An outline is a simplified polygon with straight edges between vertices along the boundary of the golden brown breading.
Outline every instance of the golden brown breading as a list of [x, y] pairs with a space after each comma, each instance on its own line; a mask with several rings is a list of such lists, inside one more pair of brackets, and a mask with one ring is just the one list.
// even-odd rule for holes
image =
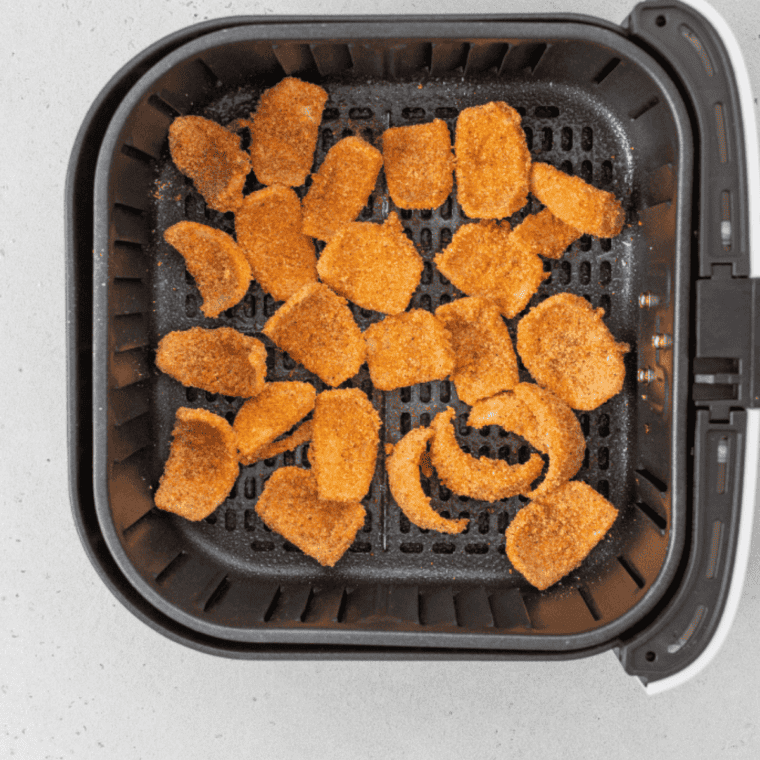
[[518, 465], [510, 465], [504, 461], [483, 457], [478, 459], [464, 452], [460, 447], [456, 439], [452, 422], [456, 412], [452, 407], [435, 416], [431, 426], [434, 432], [430, 453], [432, 463], [438, 474], [440, 481], [455, 493], [486, 501], [494, 501], [514, 496], [529, 489], [530, 485], [539, 475], [543, 467], [543, 459], [534, 453], [526, 463]]
[[365, 393], [357, 388], [324, 391], [317, 397], [313, 421], [313, 433], [309, 453], [309, 458], [317, 483], [320, 498], [341, 501], [362, 500], [369, 489], [374, 473], [379, 441], [380, 417]]
[[303, 233], [326, 242], [344, 224], [354, 220], [366, 204], [373, 190], [383, 162], [381, 152], [358, 137], [350, 136], [339, 140], [327, 153], [317, 173], [312, 175], [312, 183], [303, 202]]
[[432, 508], [430, 499], [425, 495], [420, 482], [421, 456], [425, 454], [428, 441], [433, 437], [434, 432], [432, 428], [419, 427], [410, 431], [395, 445], [391, 454], [386, 460], [389, 486], [393, 497], [401, 510], [413, 524], [422, 529], [430, 529], [445, 533], [457, 534], [462, 532], [468, 524], [468, 519], [445, 519]]
[[550, 391], [532, 383], [520, 383], [508, 392], [477, 403], [469, 413], [468, 424], [477, 427], [494, 424], [521, 436], [538, 449], [549, 456], [549, 466], [544, 479], [534, 490], [523, 494], [531, 498], [537, 498], [556, 489], [576, 475], [582, 464], [585, 452], [585, 441], [578, 420], [568, 405]]
[[287, 76], [273, 87], [263, 92], [250, 126], [251, 140], [250, 153], [256, 178], [263, 184], [297, 187], [303, 184], [312, 167], [322, 112], [329, 95], [322, 87]]
[[266, 323], [262, 332], [278, 346], [329, 385], [337, 386], [357, 373], [366, 358], [366, 346], [364, 338], [354, 319], [345, 299], [335, 294], [325, 284], [313, 283], [303, 287], [286, 302]]
[[451, 345], [450, 334], [434, 315], [424, 310], [414, 309], [408, 312], [386, 317], [383, 321], [372, 324], [364, 333], [367, 346], [367, 361], [372, 382], [377, 389], [386, 391], [434, 380], [444, 379], [452, 372], [455, 365], [455, 357]]
[[496, 425], [523, 438], [540, 452], [548, 454], [548, 444], [531, 409], [512, 392], [504, 392], [490, 398], [484, 399], [475, 403], [469, 413], [467, 423], [471, 427], [480, 428], [492, 425]]
[[513, 229], [511, 241], [528, 253], [536, 254], [553, 259], [560, 259], [568, 247], [582, 235], [580, 231], [566, 224], [552, 214], [550, 210], [546, 208], [536, 214], [528, 215], [518, 226]]
[[541, 433], [540, 443], [544, 445], [549, 456], [549, 466], [544, 479], [534, 490], [524, 494], [530, 498], [536, 499], [556, 489], [576, 475], [582, 464], [585, 453], [585, 440], [578, 420], [570, 407], [553, 393], [533, 383], [519, 383], [513, 390], [514, 395], [529, 408]]
[[521, 509], [506, 530], [506, 553], [513, 565], [533, 585], [540, 590], [548, 588], [577, 567], [606, 534], [616, 519], [617, 511], [613, 505], [585, 483], [576, 481], [568, 483], [537, 501], [531, 502]]
[[435, 119], [432, 123], [390, 128], [383, 133], [382, 140], [384, 165], [388, 191], [395, 205], [404, 209], [431, 209], [439, 207], [452, 191], [454, 160], [448, 127], [442, 119]]
[[316, 479], [311, 471], [293, 467], [283, 467], [276, 470], [267, 481], [264, 489], [255, 506], [256, 511], [267, 526], [281, 535], [324, 566], [331, 567], [343, 556], [364, 523], [366, 513], [361, 504], [355, 501], [342, 502], [323, 500], [318, 497]]
[[574, 409], [589, 411], [596, 408], [614, 396], [622, 389], [625, 373], [623, 357], [629, 350], [628, 344], [617, 343], [602, 320], [604, 310], [600, 308], [594, 310], [585, 298], [568, 293], [561, 293], [548, 298], [523, 317], [517, 326], [517, 350], [524, 364], [538, 383], [551, 390]]
[[200, 327], [195, 327], [185, 331], [175, 331], [168, 334], [159, 342], [156, 357], [156, 364], [159, 369], [186, 386], [199, 388], [208, 392], [247, 398], [257, 395], [264, 387], [266, 375], [266, 349], [261, 341], [243, 334], [232, 328], [205, 329]]
[[165, 465], [155, 497], [155, 505], [161, 509], [172, 512], [192, 521], [202, 520], [211, 514], [226, 498], [232, 490], [239, 472], [235, 439], [232, 429], [225, 419], [203, 409], [192, 409], [181, 407], [177, 411], [169, 457]]
[[235, 217], [235, 227], [238, 243], [249, 263], [254, 277], [264, 291], [272, 295], [275, 300], [285, 301], [305, 285], [317, 281], [317, 259], [313, 241], [302, 232], [302, 212], [300, 200], [293, 189], [275, 186], [266, 188], [250, 194], [244, 200]]
[[517, 360], [509, 333], [496, 305], [484, 299], [472, 297], [458, 299], [437, 309], [435, 314], [450, 333], [455, 356], [455, 367], [451, 375], [459, 398], [469, 405], [515, 386], [519, 381]]
[[273, 442], [264, 446], [252, 455], [246, 464], [253, 464], [259, 461], [272, 458], [282, 453], [293, 450], [302, 444], [311, 440], [313, 433], [313, 420], [307, 420], [300, 425], [294, 432], [278, 441]]
[[505, 317], [512, 318], [524, 309], [540, 285], [548, 276], [539, 257], [512, 243], [509, 224], [489, 221], [461, 226], [455, 233], [450, 244], [443, 252], [436, 255], [434, 261], [439, 270], [458, 288], [468, 295], [481, 297], [493, 301]]
[[598, 189], [578, 177], [571, 176], [546, 163], [535, 163], [532, 168], [530, 190], [558, 219], [583, 233], [605, 238], [614, 237], [620, 233], [625, 221], [625, 213], [621, 204], [612, 193]]
[[221, 312], [236, 305], [245, 296], [251, 280], [251, 270], [243, 251], [231, 237], [222, 231], [202, 224], [186, 221], [182, 221], [165, 230], [164, 239], [181, 253], [184, 259], [188, 270], [195, 280], [203, 300], [201, 309], [206, 317], [218, 317]]
[[492, 102], [484, 105], [464, 109], [458, 116], [455, 139], [457, 198], [466, 215], [472, 218], [499, 219], [507, 217], [519, 210], [526, 204], [529, 190], [531, 160], [519, 113], [505, 102]]
[[237, 441], [240, 463], [251, 464], [261, 458], [258, 454], [259, 450], [289, 430], [315, 407], [316, 392], [312, 384], [301, 382], [276, 382], [267, 384], [257, 396], [246, 401], [237, 413], [233, 426]]
[[193, 181], [196, 188], [210, 207], [221, 212], [235, 211], [243, 199], [242, 191], [251, 166], [248, 154], [240, 148], [240, 137], [216, 123], [200, 116], [182, 116], [175, 119], [169, 129], [169, 146], [172, 159], [179, 170]]
[[396, 314], [404, 311], [419, 283], [424, 263], [407, 236], [395, 212], [391, 212], [383, 225], [366, 222], [352, 222], [341, 227], [331, 239], [322, 252], [317, 267], [320, 278], [336, 292], [362, 307], [388, 314]]

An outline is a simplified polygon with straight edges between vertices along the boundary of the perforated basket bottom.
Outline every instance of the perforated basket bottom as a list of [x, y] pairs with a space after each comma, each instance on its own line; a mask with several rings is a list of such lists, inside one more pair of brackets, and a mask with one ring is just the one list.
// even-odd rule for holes
[[[445, 516], [473, 518], [467, 531], [455, 537], [411, 526], [394, 502], [387, 487], [382, 444], [371, 489], [364, 501], [368, 517], [351, 548], [335, 568], [327, 570], [263, 525], [253, 509], [270, 473], [282, 465], [309, 467], [306, 445], [272, 459], [243, 468], [230, 497], [205, 521], [195, 524], [156, 510], [151, 519], [172, 520], [189, 548], [219, 558], [237, 572], [283, 581], [328, 579], [356, 585], [364, 582], [478, 584], [488, 586], [527, 585], [506, 558], [504, 530], [526, 500], [519, 496], [491, 504], [454, 495], [433, 477], [422, 482], [435, 508]], [[443, 118], [453, 132], [460, 109], [494, 100], [505, 100], [520, 111], [532, 155], [612, 191], [631, 208], [632, 158], [624, 127], [584, 89], [540, 82], [432, 80], [425, 83], [325, 82], [329, 94], [314, 163], [317, 168], [332, 143], [353, 133], [378, 146], [384, 128]], [[234, 218], [208, 209], [188, 180], [178, 173], [165, 151], [159, 166], [152, 208], [154, 236], [150, 248], [154, 309], [151, 313], [151, 338], [154, 344], [169, 331], [200, 327], [230, 326], [264, 341], [268, 350], [268, 380], [311, 380], [320, 391], [327, 387], [259, 333], [279, 305], [254, 282], [242, 302], [215, 320], [205, 319], [199, 309], [201, 298], [178, 253], [162, 241], [163, 231], [183, 218], [206, 223], [234, 234]], [[621, 513], [611, 532], [564, 584], [580, 584], [606, 563], [622, 555], [636, 515], [631, 507], [633, 487], [635, 384], [635, 348], [626, 356], [627, 378], [623, 391], [596, 411], [578, 414], [588, 448], [579, 476], [617, 506]], [[558, 261], [543, 262], [550, 274], [527, 308], [558, 292], [572, 292], [605, 309], [605, 321], [615, 337], [634, 346], [636, 338], [636, 307], [633, 291], [637, 226], [629, 207], [629, 226], [614, 240], [582, 238]], [[452, 382], [432, 382], [387, 393], [374, 390], [366, 366], [342, 387], [359, 387], [367, 393], [384, 421], [380, 441], [394, 443], [411, 428], [429, 423], [436, 413], [451, 405], [457, 409], [457, 436], [463, 448], [473, 454], [497, 457], [512, 463], [525, 461], [531, 449], [521, 439], [494, 426], [476, 431], [464, 425], [469, 407], [458, 399]], [[360, 220], [379, 222], [395, 209], [425, 262], [421, 283], [410, 306], [429, 310], [463, 295], [437, 271], [432, 261], [460, 225], [469, 222], [456, 201], [456, 192], [436, 211], [397, 210], [387, 194], [383, 174]], [[175, 414], [178, 406], [203, 407], [232, 420], [243, 401], [186, 388], [156, 370], [152, 383], [151, 408], [155, 445], [149, 478], [156, 487], [167, 456]], [[260, 89], [253, 87], [226, 94], [200, 113], [225, 125], [254, 111]], [[354, 315], [362, 330], [383, 316], [352, 306]], [[534, 200], [511, 219], [513, 223], [542, 207]], [[507, 324], [514, 341], [519, 315]], [[250, 176], [246, 193], [262, 187]], [[521, 380], [532, 379], [521, 364]]]

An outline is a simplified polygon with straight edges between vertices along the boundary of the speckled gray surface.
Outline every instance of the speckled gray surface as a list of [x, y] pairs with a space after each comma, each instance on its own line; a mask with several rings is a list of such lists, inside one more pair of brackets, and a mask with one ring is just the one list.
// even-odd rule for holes
[[[756, 520], [755, 539], [744, 593], [734, 625], [721, 652], [705, 672], [676, 691], [648, 699], [637, 682], [625, 675], [612, 653], [564, 663], [239, 662], [215, 658], [182, 648], [145, 627], [113, 598], [90, 565], [80, 545], [70, 515], [66, 463], [63, 189], [70, 148], [87, 108], [110, 76], [136, 53], [164, 35], [205, 18], [234, 14], [371, 13], [380, 9], [369, 2], [154, 2], [139, 0], [130, 3], [74, 1], [5, 6], [6, 39], [0, 83], [3, 135], [0, 147], [0, 387], [4, 388], [0, 469], [0, 757], [43, 758], [305, 757], [360, 758], [410, 757], [633, 758], [645, 757], [744, 758], [760, 756], [760, 667], [756, 633], [760, 619], [760, 520]], [[528, 5], [511, 1], [395, 0], [381, 4], [386, 13], [576, 11], [620, 22], [634, 4], [625, 0], [536, 0]], [[760, 92], [760, 5], [737, 0], [715, 0], [741, 44], [756, 92]]]

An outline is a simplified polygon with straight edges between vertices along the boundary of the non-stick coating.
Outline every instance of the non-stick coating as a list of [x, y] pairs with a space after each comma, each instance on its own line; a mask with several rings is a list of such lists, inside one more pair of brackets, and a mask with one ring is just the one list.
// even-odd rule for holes
[[[587, 89], [536, 82], [526, 83], [505, 82], [494, 77], [471, 81], [451, 78], [412, 82], [322, 82], [329, 94], [315, 158], [316, 169], [332, 143], [352, 133], [380, 147], [383, 129], [442, 118], [454, 134], [457, 114], [465, 107], [503, 99], [519, 110], [534, 160], [548, 162], [615, 193], [628, 208], [628, 227], [614, 241], [582, 237], [560, 261], [544, 260], [550, 275], [523, 313], [553, 293], [572, 292], [605, 309], [605, 322], [618, 340], [636, 346], [635, 263], [632, 243], [638, 220], [632, 198], [633, 160], [624, 126]], [[468, 531], [456, 537], [418, 529], [403, 516], [387, 489], [382, 445], [370, 493], [363, 501], [369, 516], [348, 554], [330, 574], [352, 584], [379, 578], [414, 583], [446, 580], [462, 583], [476, 581], [488, 585], [523, 584], [504, 554], [504, 529], [526, 500], [517, 496], [492, 505], [452, 494], [433, 477], [422, 482], [436, 508], [453, 517], [471, 516]], [[234, 217], [209, 210], [190, 182], [177, 171], [164, 149], [151, 210], [155, 220], [151, 251], [154, 301], [151, 334], [154, 344], [169, 331], [226, 325], [263, 339], [269, 350], [268, 380], [309, 380], [321, 391], [327, 386], [260, 335], [261, 327], [279, 306], [254, 283], [243, 301], [216, 320], [204, 318], [199, 309], [200, 295], [179, 254], [161, 239], [165, 229], [184, 218], [209, 224], [234, 234]], [[253, 510], [269, 475], [283, 464], [309, 467], [305, 445], [294, 451], [243, 469], [233, 494], [205, 522], [195, 525], [173, 517], [189, 544], [226, 556], [232, 566], [274, 578], [303, 579], [326, 573], [280, 536], [268, 531]], [[626, 357], [627, 379], [623, 392], [594, 412], [578, 414], [587, 442], [587, 455], [579, 476], [616, 504], [622, 513], [611, 535], [595, 550], [578, 577], [622, 550], [631, 527], [626, 507], [634, 480], [631, 466], [636, 361], [635, 348]], [[452, 382], [434, 382], [385, 393], [373, 389], [366, 366], [348, 383], [367, 392], [384, 420], [383, 442], [394, 443], [411, 427], [428, 424], [435, 414], [451, 405], [457, 409], [457, 434], [464, 449], [474, 454], [502, 458], [512, 463], [525, 460], [529, 450], [524, 441], [495, 427], [478, 431], [465, 427], [468, 406], [458, 399]], [[439, 273], [432, 261], [459, 226], [469, 222], [456, 201], [456, 191], [438, 210], [409, 212], [394, 207], [381, 174], [375, 191], [359, 219], [379, 223], [395, 210], [425, 261], [424, 275], [409, 307], [429, 310], [464, 295]], [[176, 410], [179, 406], [204, 407], [231, 420], [243, 401], [184, 388], [170, 378], [156, 373], [151, 396], [156, 444], [152, 475], [156, 484], [167, 455]], [[225, 126], [253, 111], [262, 88], [246, 87], [221, 96], [200, 112]], [[363, 329], [383, 316], [351, 305], [355, 318]], [[511, 222], [542, 207], [534, 198]], [[507, 322], [513, 341], [520, 316]], [[250, 176], [246, 192], [262, 187]], [[521, 380], [532, 380], [521, 365]]]

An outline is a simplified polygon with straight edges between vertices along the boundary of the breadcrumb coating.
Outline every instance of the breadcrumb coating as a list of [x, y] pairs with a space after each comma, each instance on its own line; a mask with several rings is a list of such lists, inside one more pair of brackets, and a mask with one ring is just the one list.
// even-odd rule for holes
[[454, 158], [448, 126], [442, 119], [435, 119], [432, 123], [390, 128], [383, 133], [382, 142], [385, 173], [389, 193], [395, 205], [404, 209], [433, 209], [442, 205], [453, 189]]
[[202, 224], [186, 221], [182, 221], [167, 229], [164, 235], [165, 240], [180, 252], [184, 259], [188, 270], [195, 280], [202, 297], [201, 309], [205, 316], [215, 318], [224, 311], [240, 302], [247, 292], [251, 278], [251, 269], [243, 251], [231, 237], [222, 231]]
[[408, 312], [386, 317], [383, 321], [372, 324], [364, 333], [367, 346], [367, 361], [372, 382], [377, 389], [387, 391], [420, 383], [444, 379], [454, 370], [455, 356], [451, 344], [451, 336], [441, 322], [431, 313], [420, 309], [414, 309]]
[[341, 227], [331, 239], [322, 252], [317, 267], [321, 279], [337, 293], [347, 298], [361, 307], [388, 314], [397, 314], [404, 311], [419, 283], [424, 263], [406, 234], [395, 212], [391, 213], [382, 225], [366, 222], [352, 222]]
[[292, 467], [283, 467], [275, 471], [267, 481], [264, 490], [256, 503], [255, 510], [267, 526], [278, 533], [324, 566], [331, 567], [343, 556], [364, 523], [366, 513], [361, 504], [356, 501], [341, 502], [319, 499], [316, 481], [313, 471]]
[[605, 238], [615, 237], [621, 232], [625, 221], [625, 213], [621, 204], [612, 193], [598, 189], [578, 177], [571, 176], [546, 163], [534, 163], [531, 172], [530, 190], [559, 220], [583, 233]]
[[441, 482], [456, 494], [491, 502], [517, 495], [529, 489], [530, 485], [539, 475], [543, 467], [543, 459], [534, 453], [526, 463], [518, 465], [509, 465], [506, 461], [492, 459], [487, 457], [475, 458], [461, 449], [456, 439], [452, 422], [456, 412], [452, 407], [435, 416], [431, 426], [434, 432], [430, 453], [431, 460]]
[[309, 382], [269, 382], [257, 396], [246, 401], [236, 415], [233, 426], [237, 441], [240, 463], [251, 464], [261, 458], [258, 454], [261, 449], [289, 430], [314, 408], [317, 392]]
[[568, 293], [561, 293], [550, 297], [534, 308], [519, 321], [517, 329], [517, 350], [524, 364], [538, 384], [552, 391], [574, 409], [588, 411], [595, 409], [621, 391], [625, 377], [624, 354], [629, 351], [629, 345], [616, 342], [603, 320], [603, 308], [593, 309], [585, 298]]
[[522, 508], [506, 530], [506, 553], [515, 568], [537, 589], [544, 591], [581, 564], [609, 530], [617, 517], [617, 509], [591, 487], [582, 482], [575, 481], [568, 483]]
[[337, 295], [324, 284], [315, 283], [304, 286], [296, 293], [267, 321], [262, 332], [278, 346], [329, 385], [337, 386], [357, 373], [366, 357], [366, 346], [364, 338], [344, 298]]
[[513, 229], [511, 241], [527, 253], [537, 254], [552, 259], [560, 259], [569, 246], [583, 234], [578, 230], [566, 224], [552, 214], [550, 210], [546, 208], [538, 213], [529, 215], [517, 226]]
[[420, 480], [421, 458], [425, 454], [428, 441], [432, 439], [434, 432], [432, 428], [419, 427], [410, 431], [395, 445], [391, 454], [386, 460], [389, 486], [393, 497], [401, 510], [413, 524], [422, 529], [430, 529], [445, 533], [456, 534], [461, 533], [467, 526], [469, 519], [448, 519], [443, 517], [434, 510], [428, 497], [424, 494]]
[[349, 136], [340, 140], [328, 151], [317, 173], [312, 175], [312, 183], [303, 202], [303, 233], [323, 241], [329, 240], [342, 225], [356, 219], [374, 189], [383, 161], [381, 152], [358, 137]]
[[455, 356], [455, 367], [451, 375], [460, 399], [470, 405], [515, 386], [519, 381], [517, 359], [509, 332], [495, 304], [477, 297], [459, 299], [439, 307], [434, 313], [451, 335], [451, 341]]
[[192, 521], [202, 520], [210, 515], [226, 498], [232, 490], [239, 472], [235, 439], [231, 426], [225, 419], [203, 409], [192, 409], [181, 407], [177, 411], [169, 457], [165, 465], [155, 496], [155, 503], [158, 508], [172, 512]]
[[519, 246], [512, 244], [510, 224], [491, 221], [482, 221], [477, 223], [464, 225], [455, 232], [451, 242], [444, 251], [436, 255], [434, 261], [439, 270], [458, 288], [468, 295], [481, 297], [493, 301], [506, 318], [511, 319], [524, 309], [540, 285], [550, 275], [544, 271], [541, 259], [535, 254], [526, 252]]
[[291, 77], [286, 77], [273, 87], [262, 93], [256, 110], [252, 117], [250, 129], [251, 137], [250, 154], [256, 178], [264, 185], [278, 185], [297, 187], [303, 184], [312, 167], [322, 114], [328, 95], [322, 87]]
[[303, 215], [299, 198], [292, 189], [275, 185], [247, 195], [235, 216], [235, 228], [238, 244], [246, 257], [255, 280], [277, 301], [285, 301], [304, 286], [317, 281], [317, 257], [313, 241], [302, 232]]
[[317, 483], [320, 498], [341, 501], [360, 501], [368, 491], [374, 474], [379, 441], [380, 417], [365, 393], [357, 388], [323, 391], [317, 398], [314, 412], [312, 441], [309, 451], [309, 458]]
[[169, 129], [169, 146], [172, 159], [179, 170], [193, 181], [194, 186], [203, 197], [208, 206], [223, 213], [236, 210], [243, 199], [243, 188], [251, 167], [250, 157], [240, 148], [240, 137], [211, 120], [198, 116], [180, 116], [173, 121]]
[[526, 205], [530, 184], [531, 158], [521, 124], [521, 117], [515, 109], [503, 102], [491, 102], [484, 105], [467, 108], [461, 111], [457, 119], [455, 141], [457, 198], [466, 215], [472, 218], [501, 219], [509, 216]]
[[248, 398], [256, 395], [263, 390], [266, 376], [266, 348], [261, 341], [243, 334], [232, 328], [223, 327], [214, 329], [195, 327], [188, 330], [168, 333], [159, 343], [155, 362], [159, 369], [186, 386], [199, 388], [212, 393]]

